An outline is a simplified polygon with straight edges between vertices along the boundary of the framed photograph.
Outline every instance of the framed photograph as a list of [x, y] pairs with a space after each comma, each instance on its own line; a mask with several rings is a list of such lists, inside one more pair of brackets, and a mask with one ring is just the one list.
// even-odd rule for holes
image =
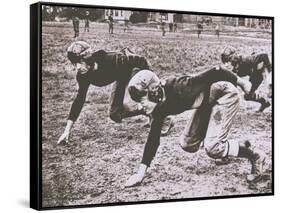
[[254, 15], [221, 14], [198, 12], [133, 8], [40, 2], [30, 6], [30, 116], [30, 207], [39, 210], [93, 206], [122, 205], [206, 199], [229, 198], [274, 195], [274, 151], [273, 125], [274, 99], [274, 18]]

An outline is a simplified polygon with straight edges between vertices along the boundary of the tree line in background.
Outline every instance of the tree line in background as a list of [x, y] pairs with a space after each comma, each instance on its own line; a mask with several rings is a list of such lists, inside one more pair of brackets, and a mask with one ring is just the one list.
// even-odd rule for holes
[[91, 9], [83, 8], [67, 7], [47, 6], [43, 5], [42, 8], [42, 17], [43, 21], [53, 21], [57, 19], [62, 19], [69, 20], [73, 18], [73, 17], [77, 17], [80, 19], [86, 19], [86, 18], [92, 21], [101, 20], [104, 14], [104, 9]]
[[[263, 19], [252, 18], [236, 17], [219, 17], [219, 20], [213, 20], [213, 18], [217, 19], [218, 17], [203, 16], [197, 15], [191, 15], [175, 14], [172, 22], [179, 23], [201, 23], [207, 26], [216, 23], [223, 25], [238, 26], [242, 26], [254, 28], [271, 29], [271, 20]], [[42, 5], [42, 21], [68, 21], [76, 16], [80, 19], [86, 19], [92, 21], [105, 21], [105, 9], [82, 8], [74, 7], [68, 7], [52, 6]], [[153, 14], [145, 11], [133, 11], [128, 20], [132, 23], [143, 23], [151, 20], [150, 16]], [[168, 13], [159, 13], [163, 16], [168, 16]]]
[[[82, 8], [68, 7], [48, 6], [44, 6], [46, 5], [42, 6], [42, 17], [43, 21], [67, 20], [69, 20], [73, 18], [73, 17], [77, 17], [80, 19], [88, 19], [92, 21], [103, 20], [104, 18], [105, 9], [94, 9]], [[146, 22], [148, 17], [148, 12], [143, 12], [136, 11], [130, 16], [130, 20], [132, 23], [145, 22]]]

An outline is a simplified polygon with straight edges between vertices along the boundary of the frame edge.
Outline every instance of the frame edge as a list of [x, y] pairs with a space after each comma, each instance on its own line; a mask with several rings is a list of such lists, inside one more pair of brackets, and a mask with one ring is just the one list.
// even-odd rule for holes
[[40, 103], [39, 105], [40, 98], [39, 87], [39, 83], [40, 49], [40, 12], [40, 3], [30, 4], [30, 208], [38, 210], [42, 209], [41, 190], [40, 165], [41, 161], [40, 156], [40, 141], [38, 140], [40, 136], [39, 129], [39, 119], [40, 121], [39, 112]]

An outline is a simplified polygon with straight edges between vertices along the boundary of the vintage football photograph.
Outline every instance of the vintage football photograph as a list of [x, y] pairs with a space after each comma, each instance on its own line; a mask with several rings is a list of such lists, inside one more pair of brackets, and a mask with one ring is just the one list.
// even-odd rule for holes
[[189, 12], [94, 6], [45, 4], [40, 7], [41, 22], [42, 138], [42, 208], [86, 205], [127, 204], [140, 202], [184, 200], [263, 195], [273, 194], [273, 140], [272, 136], [273, 90], [273, 18], [260, 16], [216, 14]]

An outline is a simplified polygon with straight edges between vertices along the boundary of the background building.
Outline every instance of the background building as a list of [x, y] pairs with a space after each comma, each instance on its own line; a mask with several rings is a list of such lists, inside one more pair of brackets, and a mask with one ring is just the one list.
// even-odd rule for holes
[[148, 15], [148, 21], [153, 22], [162, 22], [171, 23], [175, 22], [175, 14], [171, 13], [164, 13], [154, 12], [150, 12]]
[[129, 20], [131, 15], [132, 15], [133, 12], [132, 11], [124, 10], [107, 9], [106, 9], [105, 8], [104, 14], [104, 18], [107, 19], [111, 15], [113, 17], [114, 21], [122, 21], [120, 22], [127, 20]]

